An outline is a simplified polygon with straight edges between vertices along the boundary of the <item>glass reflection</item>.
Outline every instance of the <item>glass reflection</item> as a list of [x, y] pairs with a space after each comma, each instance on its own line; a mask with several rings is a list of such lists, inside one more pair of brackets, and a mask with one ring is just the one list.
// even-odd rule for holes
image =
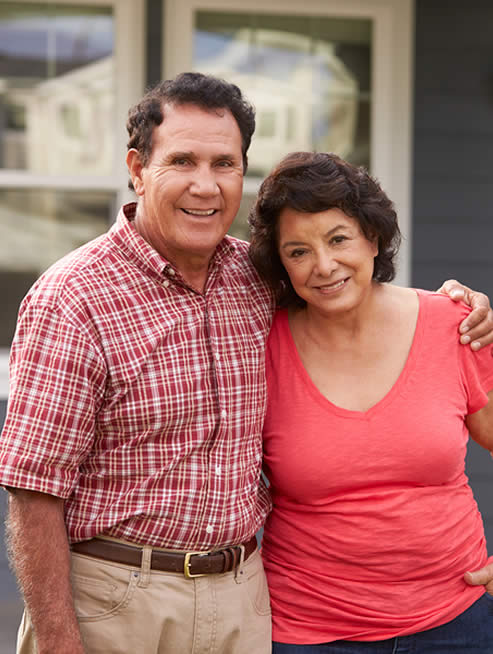
[[94, 174], [108, 174], [112, 173], [113, 155], [112, 119], [114, 99], [113, 60], [113, 19], [111, 9], [106, 7], [68, 6], [50, 4], [2, 2], [0, 6], [0, 168], [17, 169], [47, 174], [81, 173]]
[[57, 260], [70, 251], [106, 231], [114, 212], [115, 197], [113, 192], [77, 191], [60, 191], [48, 189], [0, 189], [0, 231], [2, 235], [0, 242], [0, 295], [2, 299], [2, 319], [0, 323], [0, 347], [9, 347], [14, 330], [18, 306], [23, 296], [41, 273]]
[[249, 175], [264, 177], [283, 155], [293, 150], [312, 150], [331, 151], [358, 164], [369, 166], [370, 136], [369, 129], [370, 99], [371, 21], [362, 19], [345, 19], [322, 17], [278, 16], [213, 12], [197, 12], [194, 42], [194, 68], [226, 78], [238, 84], [257, 108], [257, 128], [249, 157]]

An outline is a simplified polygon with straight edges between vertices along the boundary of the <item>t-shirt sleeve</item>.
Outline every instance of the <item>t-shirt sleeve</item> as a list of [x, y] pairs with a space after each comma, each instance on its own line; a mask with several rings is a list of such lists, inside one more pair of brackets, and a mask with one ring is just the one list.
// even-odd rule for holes
[[465, 346], [459, 344], [459, 359], [461, 367], [461, 373], [467, 396], [467, 408], [468, 414], [474, 413], [484, 407], [488, 402], [488, 392], [493, 389], [493, 346], [489, 345], [476, 352], [472, 351], [469, 345]]
[[10, 359], [10, 388], [7, 415], [0, 441], [0, 484], [52, 494], [64, 498], [70, 495], [79, 478], [79, 466], [92, 446], [94, 438], [96, 412], [104, 393], [105, 365], [101, 355], [80, 328], [73, 324], [54, 308], [25, 302], [20, 313]]

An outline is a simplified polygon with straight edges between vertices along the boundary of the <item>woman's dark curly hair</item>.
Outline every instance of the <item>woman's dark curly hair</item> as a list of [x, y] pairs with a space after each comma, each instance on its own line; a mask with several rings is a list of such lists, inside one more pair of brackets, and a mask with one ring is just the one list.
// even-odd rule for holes
[[237, 86], [214, 76], [193, 72], [180, 73], [175, 79], [162, 81], [148, 90], [141, 100], [129, 110], [127, 122], [128, 140], [127, 149], [135, 148], [139, 152], [143, 166], [148, 164], [152, 150], [152, 137], [154, 129], [164, 121], [164, 104], [179, 105], [193, 105], [208, 111], [228, 109], [235, 119], [240, 130], [242, 142], [243, 168], [246, 174], [248, 162], [247, 153], [255, 127], [255, 112], [251, 104], [245, 99]]
[[356, 219], [365, 237], [369, 240], [378, 239], [378, 254], [375, 258], [373, 279], [379, 282], [390, 282], [395, 276], [394, 258], [399, 248], [401, 237], [394, 206], [376, 180], [372, 178], [364, 168], [354, 166], [333, 154], [325, 153], [296, 152], [288, 155], [279, 163], [261, 185], [256, 202], [249, 214], [251, 233], [250, 258], [263, 280], [267, 282], [275, 292], [279, 306], [305, 306], [305, 302], [295, 292], [280, 258], [278, 250], [278, 224], [281, 211], [286, 208], [305, 213], [315, 213], [337, 208], [350, 217]]

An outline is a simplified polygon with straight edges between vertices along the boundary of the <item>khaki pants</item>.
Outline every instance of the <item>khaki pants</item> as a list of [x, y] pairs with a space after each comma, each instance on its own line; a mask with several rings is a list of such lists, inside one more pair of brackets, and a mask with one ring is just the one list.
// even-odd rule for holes
[[[271, 616], [267, 585], [259, 551], [253, 553], [237, 572], [204, 576], [190, 580], [179, 574], [153, 571], [149, 570], [150, 548], [146, 548], [141, 569], [103, 561], [79, 554], [72, 554], [74, 601], [87, 654], [271, 654]], [[18, 633], [17, 654], [34, 654], [36, 650], [29, 616], [25, 613]]]

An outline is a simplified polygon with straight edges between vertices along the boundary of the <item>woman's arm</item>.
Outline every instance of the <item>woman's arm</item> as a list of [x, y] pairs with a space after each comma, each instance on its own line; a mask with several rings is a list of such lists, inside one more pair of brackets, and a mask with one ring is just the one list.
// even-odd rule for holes
[[480, 585], [484, 586], [487, 592], [491, 595], [493, 595], [493, 563], [491, 563], [478, 570], [474, 571], [470, 571], [466, 572], [464, 576], [464, 580], [470, 585]]
[[[488, 396], [489, 400], [487, 405], [480, 410], [466, 417], [466, 424], [472, 438], [479, 444], [486, 449], [490, 450], [493, 457], [493, 391], [489, 391]], [[493, 595], [493, 563], [490, 563], [479, 570], [466, 572], [463, 579], [470, 585], [484, 585], [489, 594]]]
[[466, 416], [466, 424], [471, 437], [480, 445], [491, 452], [493, 452], [493, 390], [488, 393], [489, 400], [487, 405], [475, 413]]

